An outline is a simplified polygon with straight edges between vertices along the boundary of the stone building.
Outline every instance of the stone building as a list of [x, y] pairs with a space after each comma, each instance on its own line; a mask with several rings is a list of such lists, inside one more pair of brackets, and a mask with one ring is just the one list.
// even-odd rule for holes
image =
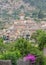
[[20, 20], [15, 20], [11, 26], [6, 30], [4, 30], [4, 35], [9, 36], [10, 41], [11, 40], [15, 40], [20, 37], [22, 37], [26, 38], [26, 36], [31, 36], [33, 32], [35, 32], [37, 30], [41, 29], [46, 30], [46, 22], [41, 22], [40, 25], [36, 23], [33, 19], [30, 19], [24, 20], [24, 14], [22, 13], [18, 16], [20, 16]]

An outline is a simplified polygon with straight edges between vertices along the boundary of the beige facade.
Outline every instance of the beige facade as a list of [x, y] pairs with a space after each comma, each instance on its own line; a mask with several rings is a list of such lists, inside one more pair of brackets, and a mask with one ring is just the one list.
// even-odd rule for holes
[[16, 38], [15, 39], [19, 37], [20, 36], [26, 36], [27, 34], [31, 34], [30, 35], [37, 30], [40, 29], [46, 30], [46, 22], [42, 21], [40, 24], [36, 23], [33, 19], [30, 19], [24, 20], [24, 14], [21, 14], [20, 16], [20, 20], [14, 20], [13, 24], [9, 27], [7, 28], [9, 29], [4, 29], [3, 31], [3, 35], [9, 36], [10, 39]]

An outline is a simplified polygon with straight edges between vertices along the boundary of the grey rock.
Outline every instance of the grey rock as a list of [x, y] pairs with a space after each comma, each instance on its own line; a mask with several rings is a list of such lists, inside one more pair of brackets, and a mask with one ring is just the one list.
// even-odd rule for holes
[[0, 65], [12, 65], [11, 62], [11, 60], [0, 60]]

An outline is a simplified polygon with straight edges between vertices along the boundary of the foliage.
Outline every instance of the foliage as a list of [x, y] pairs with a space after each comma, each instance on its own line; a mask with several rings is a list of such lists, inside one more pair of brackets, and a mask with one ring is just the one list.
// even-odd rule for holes
[[0, 38], [1, 45], [0, 43], [1, 50], [3, 47], [3, 52], [4, 53], [0, 52], [0, 59], [5, 60], [10, 59], [11, 60], [13, 65], [16, 65], [17, 59], [22, 58], [27, 55], [29, 54], [33, 54], [39, 57], [40, 56], [42, 55], [42, 50], [41, 52], [38, 48], [34, 47], [30, 44], [33, 44], [27, 40], [23, 38], [20, 38], [18, 39], [14, 42], [13, 43], [5, 44], [1, 41], [1, 40]]
[[43, 57], [42, 55], [38, 58], [40, 59], [36, 59], [38, 60], [40, 65], [46, 65], [46, 57]]
[[4, 39], [0, 38], [0, 54], [5, 52], [5, 44], [3, 44], [3, 40]]
[[46, 0], [22, 0], [26, 3], [30, 3], [30, 5], [35, 6], [40, 9], [45, 10], [46, 6]]
[[46, 65], [46, 57], [43, 58], [44, 65]]
[[21, 5], [20, 9], [24, 9], [24, 7], [25, 6]]
[[46, 43], [46, 32], [42, 30], [37, 30], [35, 34], [34, 32], [31, 37], [31, 38], [35, 40], [35, 41], [38, 45], [40, 50], [43, 50], [44, 46]]
[[16, 50], [17, 51], [11, 52], [7, 52], [3, 54], [2, 53], [2, 57], [0, 57], [0, 59], [7, 60], [11, 60], [13, 65], [16, 65], [17, 59], [19, 59], [20, 56], [21, 58], [20, 52]]
[[41, 19], [44, 17], [43, 12], [40, 10], [38, 14], [38, 18]]
[[29, 53], [29, 50], [27, 50], [27, 46], [28, 47], [30, 43], [25, 39], [21, 38], [22, 39], [18, 39], [15, 44], [15, 49], [16, 47], [19, 51], [20, 49], [20, 51], [22, 55], [23, 57], [24, 55]]

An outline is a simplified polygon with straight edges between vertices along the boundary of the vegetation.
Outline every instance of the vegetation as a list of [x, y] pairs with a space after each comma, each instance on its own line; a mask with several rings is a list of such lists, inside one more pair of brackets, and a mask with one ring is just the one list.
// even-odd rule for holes
[[[25, 17], [31, 17], [35, 19], [35, 21], [39, 22], [39, 19], [45, 18], [43, 20], [46, 21], [45, 17], [46, 18], [46, 0], [24, 0], [22, 2], [20, 2], [20, 0], [14, 0], [14, 2], [13, 1], [11, 1], [13, 4], [10, 3], [10, 1], [9, 2], [6, 0], [1, 1], [2, 4], [0, 4], [2, 6], [0, 7], [0, 29], [4, 29], [5, 27], [4, 21], [5, 23], [8, 22], [8, 24], [10, 24], [10, 22], [14, 21], [14, 20], [19, 19], [19, 15], [21, 13], [22, 9], [25, 14]], [[16, 3], [18, 3], [17, 6], [14, 4], [14, 2]], [[24, 4], [20, 5], [22, 3], [24, 2]], [[3, 3], [5, 3], [5, 5], [3, 5]], [[8, 4], [8, 6], [6, 6], [6, 4]], [[21, 3], [19, 4], [19, 2]], [[29, 4], [28, 6], [27, 4]], [[2, 9], [2, 7], [4, 8]], [[29, 9], [31, 9], [30, 11]], [[14, 4], [14, 5], [13, 4]], [[25, 5], [26, 4], [26, 5]], [[36, 20], [37, 19], [37, 20]]]
[[22, 0], [26, 3], [30, 3], [30, 5], [35, 6], [40, 9], [45, 10], [46, 6], [46, 0]]
[[37, 32], [31, 35], [33, 36], [31, 38], [35, 40], [35, 42], [33, 44], [36, 44], [34, 45], [38, 44], [37, 48], [36, 46], [32, 46], [32, 41], [31, 43], [29, 40], [22, 38], [17, 39], [17, 40], [12, 43], [6, 44], [8, 43], [4, 44], [3, 41], [3, 40], [4, 39], [0, 38], [0, 60], [9, 60], [10, 59], [11, 60], [13, 65], [16, 65], [16, 61], [20, 58], [22, 58], [27, 55], [30, 54], [34, 54], [37, 58], [36, 62], [38, 63], [39, 62], [40, 63], [41, 61], [41, 65], [44, 64], [42, 65], [46, 65], [45, 60], [46, 62], [46, 58], [44, 58], [43, 54], [42, 50], [43, 51], [44, 46], [46, 43], [46, 33], [42, 30], [37, 30], [39, 31], [35, 31]]
[[35, 40], [35, 43], [37, 43], [40, 50], [43, 50], [44, 46], [45, 44], [46, 46], [46, 32], [42, 30], [37, 30], [36, 32], [32, 34], [31, 38]]
[[16, 65], [16, 63], [17, 59], [22, 58], [28, 54], [30, 54], [28, 53], [34, 54], [38, 56], [41, 56], [42, 52], [41, 53], [39, 49], [38, 51], [38, 49], [34, 47], [35, 48], [32, 47], [30, 42], [25, 39], [21, 38], [17, 40], [16, 41], [16, 42], [8, 44], [1, 43], [3, 42], [1, 40], [0, 46], [1, 50], [0, 48], [0, 59], [5, 60], [10, 60], [8, 59], [12, 60], [12, 64], [15, 65]]
[[43, 12], [40, 10], [38, 14], [38, 18], [41, 19], [45, 18], [44, 17]]

